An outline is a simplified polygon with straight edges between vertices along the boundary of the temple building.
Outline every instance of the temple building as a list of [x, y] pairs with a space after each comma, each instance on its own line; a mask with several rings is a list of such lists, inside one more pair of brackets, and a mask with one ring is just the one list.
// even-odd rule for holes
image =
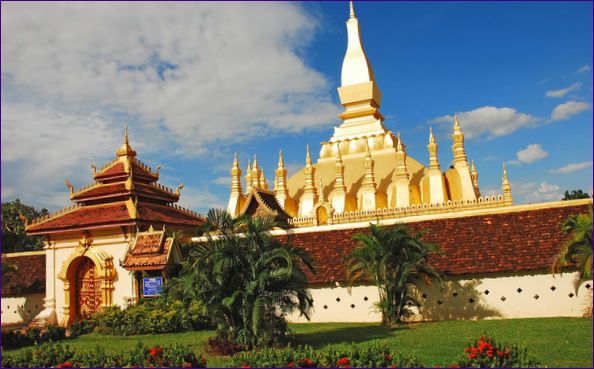
[[[357, 245], [352, 236], [367, 231], [370, 221], [385, 226], [405, 224], [414, 231], [422, 231], [424, 241], [436, 243], [445, 253], [429, 261], [447, 276], [442, 289], [428, 285], [421, 289], [414, 319], [430, 320], [559, 316], [579, 316], [592, 310], [592, 280], [579, 284], [576, 270], [553, 276], [550, 267], [567, 235], [561, 232], [560, 225], [569, 215], [588, 212], [592, 199], [521, 205], [513, 205], [512, 191], [504, 163], [502, 169], [501, 194], [497, 196], [481, 196], [475, 164], [469, 161], [464, 142], [464, 122], [455, 114], [451, 137], [452, 162], [445, 165], [438, 161], [438, 146], [430, 126], [427, 135], [427, 156], [419, 160], [407, 155], [406, 138], [387, 129], [380, 108], [382, 97], [379, 86], [362, 44], [359, 24], [351, 0], [349, 17], [346, 23], [348, 42], [342, 66], [341, 81], [338, 94], [344, 110], [339, 116], [342, 121], [328, 141], [322, 142], [317, 163], [313, 161], [308, 145], [305, 154], [305, 166], [288, 179], [281, 151], [275, 175], [274, 187], [269, 190], [264, 173], [256, 158], [248, 164], [245, 175], [245, 192], [242, 188], [242, 171], [235, 156], [231, 172], [231, 191], [227, 211], [235, 217], [243, 214], [279, 216], [293, 226], [289, 233], [293, 244], [310, 253], [318, 272], [309, 276], [315, 311], [311, 319], [317, 322], [380, 321], [381, 317], [373, 305], [379, 298], [376, 286], [361, 284], [348, 289], [344, 258]], [[287, 230], [274, 231], [280, 237], [287, 237]], [[304, 319], [293, 316], [291, 320], [300, 322]]]
[[399, 133], [395, 134], [384, 127], [384, 118], [379, 109], [382, 96], [372, 68], [363, 48], [358, 20], [351, 2], [349, 19], [346, 23], [348, 38], [346, 53], [342, 64], [341, 85], [337, 90], [344, 110], [340, 115], [343, 124], [334, 128], [334, 135], [326, 142], [322, 142], [317, 163], [313, 163], [308, 145], [306, 150], [304, 167], [288, 179], [281, 152], [278, 163], [274, 188], [270, 190], [266, 184], [263, 170], [259, 167], [255, 157], [253, 165], [249, 162], [246, 173], [246, 193], [241, 192], [241, 169], [235, 157], [232, 170], [232, 184], [228, 210], [234, 217], [249, 210], [244, 204], [253, 193], [273, 193], [278, 203], [273, 211], [285, 213], [291, 218], [289, 222], [297, 226], [332, 224], [380, 218], [391, 218], [413, 213], [439, 212], [482, 207], [508, 206], [512, 204], [512, 196], [509, 182], [504, 166], [502, 182], [502, 194], [497, 197], [481, 197], [478, 182], [478, 175], [474, 162], [469, 164], [464, 144], [463, 122], [455, 115], [451, 137], [453, 158], [451, 167], [442, 172], [437, 154], [438, 148], [431, 127], [428, 132], [427, 165], [407, 155], [405, 140]]
[[178, 237], [191, 237], [202, 222], [202, 218], [190, 210], [177, 206], [183, 183], [174, 190], [159, 184], [159, 166], [154, 170], [137, 159], [136, 153], [130, 146], [126, 127], [123, 144], [117, 151], [114, 159], [99, 169], [91, 165], [94, 182], [77, 190], [66, 180], [72, 206], [26, 224], [26, 232], [30, 235], [43, 235], [45, 240], [45, 297], [43, 310], [35, 318], [32, 324], [41, 325], [52, 323], [65, 324], [89, 315], [102, 307], [115, 305], [124, 306], [147, 294], [147, 287], [142, 283], [162, 283], [162, 279], [181, 258], [177, 245], [170, 232], [175, 231]]

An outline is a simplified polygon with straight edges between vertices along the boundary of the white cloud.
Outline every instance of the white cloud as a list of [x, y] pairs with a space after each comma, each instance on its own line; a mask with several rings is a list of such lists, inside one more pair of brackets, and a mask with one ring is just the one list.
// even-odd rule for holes
[[571, 85], [565, 88], [560, 89], [556, 90], [550, 90], [545, 93], [546, 97], [554, 97], [556, 98], [563, 97], [572, 91], [579, 89], [582, 85], [583, 84], [578, 82]]
[[[459, 121], [466, 138], [470, 139], [480, 137], [484, 135], [488, 138], [492, 138], [507, 135], [523, 127], [528, 127], [534, 125], [537, 121], [536, 117], [524, 113], [518, 112], [516, 109], [505, 107], [500, 108], [491, 106], [484, 106], [471, 111], [459, 113]], [[453, 122], [454, 117], [451, 115], [446, 115], [432, 120], [432, 122]]]
[[510, 163], [519, 164], [523, 163], [525, 164], [529, 164], [547, 157], [549, 154], [544, 150], [540, 144], [529, 144], [525, 149], [519, 150], [516, 154], [518, 159], [510, 162]]
[[[141, 5], [122, 2], [82, 3], [2, 3], [2, 198], [19, 197], [37, 206], [60, 207], [68, 203], [63, 184], [64, 178], [85, 183], [90, 179], [84, 170], [92, 160], [110, 159], [119, 145], [123, 122], [130, 123], [134, 148], [145, 155], [202, 157], [207, 150], [210, 157], [218, 155], [231, 145], [259, 137], [328, 126], [335, 122], [339, 110], [332, 100], [334, 92], [325, 76], [310, 67], [302, 54], [318, 30], [318, 19], [295, 3], [149, 3]], [[217, 205], [215, 198], [201, 194], [192, 197]]]
[[229, 144], [269, 134], [299, 131], [331, 124], [339, 110], [331, 98], [333, 92], [324, 76], [307, 65], [299, 53], [310, 42], [317, 26], [316, 17], [308, 14], [297, 4], [285, 3], [248, 4], [244, 3], [198, 3], [144, 4], [140, 6], [129, 3], [65, 3], [3, 4], [2, 19], [2, 75], [8, 89], [44, 100], [56, 101], [62, 106], [91, 106], [136, 117], [146, 130], [163, 132], [178, 145], [178, 153], [192, 155], [201, 153], [213, 142]]
[[230, 187], [231, 183], [231, 176], [229, 175], [225, 176], [221, 176], [214, 179], [211, 182], [218, 185], [223, 185], [229, 187]]
[[560, 186], [543, 181], [539, 184], [534, 182], [511, 182], [512, 194], [515, 200], [519, 200], [516, 202], [524, 202], [533, 203], [551, 201], [557, 201], [563, 199], [563, 192]]
[[225, 200], [219, 197], [204, 187], [200, 188], [189, 186], [183, 189], [180, 196], [179, 205], [198, 212], [205, 215], [207, 211], [212, 208], [221, 208], [225, 209], [227, 205]]
[[567, 120], [572, 116], [577, 114], [590, 108], [590, 104], [584, 102], [570, 101], [559, 105], [555, 107], [551, 115], [551, 121]]
[[[56, 111], [50, 106], [41, 106], [22, 103], [2, 104], [1, 144], [2, 148], [2, 201], [10, 199], [5, 192], [12, 196], [19, 197], [24, 201], [35, 199], [35, 206], [54, 208], [67, 205], [69, 201], [64, 183], [64, 179], [68, 179], [77, 187], [87, 184], [91, 175], [90, 163], [97, 158], [106, 161], [111, 158], [121, 143], [121, 129], [112, 122], [104, 120], [96, 114], [84, 115]], [[98, 166], [104, 162], [95, 162]]]
[[559, 168], [552, 170], [552, 172], [556, 173], [560, 173], [564, 174], [573, 172], [581, 170], [588, 168], [590, 168], [594, 165], [592, 161], [585, 161], [587, 162], [573, 163], [569, 164]]
[[591, 66], [589, 65], [585, 65], [583, 66], [576, 71], [578, 73], [587, 73], [591, 71]]

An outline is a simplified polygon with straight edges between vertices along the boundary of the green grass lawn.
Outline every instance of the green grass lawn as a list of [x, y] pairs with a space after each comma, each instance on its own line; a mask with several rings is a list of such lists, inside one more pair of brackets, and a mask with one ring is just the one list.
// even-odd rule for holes
[[[353, 343], [376, 341], [388, 344], [395, 352], [410, 353], [414, 351], [424, 365], [428, 366], [449, 364], [455, 361], [469, 342], [484, 334], [497, 339], [501, 342], [512, 343], [528, 348], [533, 356], [548, 367], [592, 367], [592, 319], [584, 318], [541, 318], [535, 319], [491, 320], [477, 321], [451, 321], [409, 324], [396, 328], [386, 328], [375, 324], [329, 323], [292, 324], [291, 328], [296, 334], [296, 344], [307, 344], [317, 348], [337, 347]], [[169, 334], [133, 336], [107, 336], [94, 333], [66, 341], [76, 350], [90, 350], [96, 345], [101, 345], [109, 352], [117, 352], [131, 348], [140, 340], [147, 345], [168, 345], [174, 343], [188, 344], [197, 352], [204, 352], [204, 347], [208, 340], [214, 333], [209, 331]], [[223, 367], [228, 365], [230, 358], [207, 356], [209, 367]]]

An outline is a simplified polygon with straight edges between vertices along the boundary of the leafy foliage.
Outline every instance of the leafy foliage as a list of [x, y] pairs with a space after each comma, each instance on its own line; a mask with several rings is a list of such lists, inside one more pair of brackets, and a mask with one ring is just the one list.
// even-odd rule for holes
[[554, 272], [559, 272], [563, 266], [575, 265], [580, 272], [582, 280], [592, 279], [592, 209], [591, 206], [588, 214], [583, 214], [571, 215], [562, 223], [561, 228], [565, 234], [570, 234], [571, 238], [563, 244], [557, 258], [554, 263], [552, 268]]
[[157, 300], [144, 300], [123, 310], [116, 306], [103, 309], [95, 314], [93, 317], [97, 325], [97, 331], [104, 334], [125, 335], [165, 333], [210, 328], [211, 324], [204, 306], [200, 301], [192, 301], [187, 305], [180, 301], [167, 302], [158, 298]]
[[591, 196], [587, 193], [580, 189], [577, 190], [567, 191], [564, 192], [564, 196], [562, 200], [568, 200], [581, 199], [590, 198]]
[[313, 301], [307, 289], [307, 278], [302, 268], [314, 269], [309, 257], [303, 250], [291, 246], [290, 237], [284, 242], [270, 235], [270, 230], [284, 226], [271, 217], [241, 217], [233, 218], [224, 211], [212, 209], [208, 214], [205, 225], [206, 242], [194, 248], [190, 253], [189, 260], [185, 262], [179, 276], [168, 283], [165, 289], [165, 298], [177, 300], [198, 300], [203, 301], [210, 315], [215, 321], [220, 338], [225, 339], [245, 347], [267, 345], [288, 340], [288, 332], [285, 315], [296, 311], [308, 318]]
[[379, 301], [377, 306], [382, 313], [384, 324], [392, 324], [401, 321], [409, 312], [409, 304], [419, 304], [415, 297], [414, 290], [422, 284], [430, 283], [434, 279], [441, 281], [441, 275], [427, 264], [427, 256], [440, 251], [435, 245], [424, 243], [419, 240], [420, 235], [412, 236], [404, 226], [398, 226], [391, 228], [385, 228], [371, 224], [369, 233], [360, 233], [353, 237], [360, 242], [361, 246], [353, 250], [346, 258], [350, 287], [357, 281], [366, 280], [376, 285], [379, 290]]
[[345, 348], [316, 351], [310, 346], [282, 349], [269, 349], [240, 353], [233, 356], [231, 367], [276, 367], [280, 368], [293, 367], [328, 367], [332, 368], [337, 367], [373, 368], [384, 367], [423, 367], [415, 355], [407, 356], [391, 353], [387, 345], [376, 343], [353, 345]]
[[30, 368], [53, 367], [63, 368], [80, 367], [98, 367], [102, 368], [119, 367], [181, 367], [204, 368], [207, 362], [202, 355], [196, 355], [189, 347], [177, 344], [169, 347], [156, 346], [148, 348], [140, 342], [131, 351], [118, 354], [107, 354], [101, 347], [97, 346], [91, 351], [76, 353], [67, 345], [63, 345], [58, 343], [48, 342], [24, 350], [16, 354], [4, 354], [2, 358], [2, 367], [11, 368]]
[[48, 214], [48, 210], [44, 208], [40, 210], [38, 210], [31, 206], [21, 203], [19, 199], [13, 201], [2, 203], [2, 252], [4, 253], [39, 250], [43, 249], [43, 245], [42, 238], [38, 236], [27, 236], [24, 230], [25, 225], [22, 219], [21, 215], [31, 221], [31, 220]]
[[527, 348], [521, 349], [515, 345], [502, 345], [497, 343], [495, 339], [489, 338], [482, 336], [478, 340], [464, 350], [464, 356], [457, 362], [456, 367], [475, 368], [537, 368], [542, 367], [541, 363], [529, 356]]

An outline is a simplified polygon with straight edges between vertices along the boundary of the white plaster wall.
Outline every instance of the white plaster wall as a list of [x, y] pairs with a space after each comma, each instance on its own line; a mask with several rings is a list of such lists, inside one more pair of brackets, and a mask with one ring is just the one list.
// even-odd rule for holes
[[9, 297], [2, 297], [1, 302], [1, 326], [10, 325], [15, 325], [28, 323], [30, 321], [43, 309], [45, 294], [41, 293], [31, 294], [21, 296]]
[[[573, 317], [581, 317], [592, 305], [592, 281], [582, 283], [576, 293], [575, 284], [578, 274], [574, 272], [561, 275], [544, 274], [494, 276], [485, 278], [469, 279], [452, 278], [446, 281], [442, 290], [435, 285], [423, 287], [416, 297], [422, 302], [420, 309], [414, 309], [420, 313], [411, 320], [489, 319], [568, 316]], [[378, 300], [377, 288], [373, 286], [357, 286], [352, 288], [350, 295], [345, 287], [310, 288], [314, 302], [314, 309], [310, 322], [380, 322], [381, 316], [372, 305]], [[293, 314], [288, 319], [293, 322], [307, 322], [305, 318]]]

